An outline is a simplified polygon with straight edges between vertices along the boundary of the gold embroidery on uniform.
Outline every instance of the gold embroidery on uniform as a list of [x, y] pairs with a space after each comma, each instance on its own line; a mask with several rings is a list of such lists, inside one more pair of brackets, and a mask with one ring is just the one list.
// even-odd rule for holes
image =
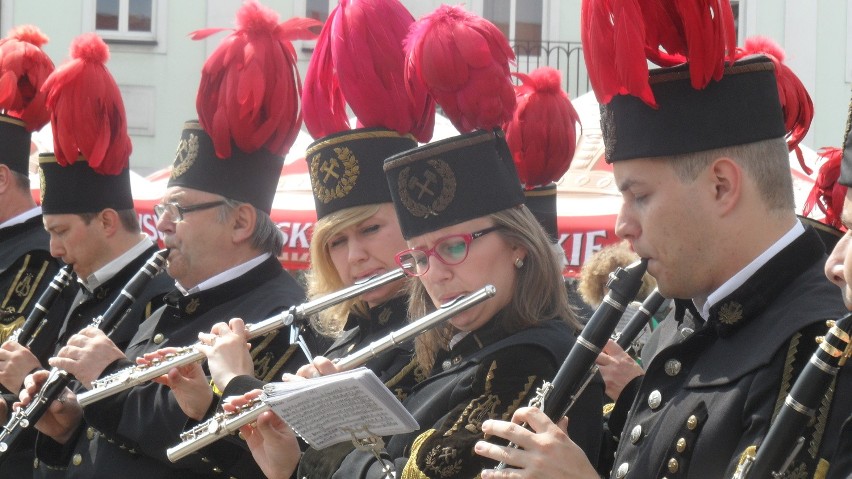
[[414, 358], [395, 375], [387, 381], [385, 382], [385, 386], [389, 389], [393, 390], [395, 394], [400, 401], [404, 400], [407, 396], [406, 392], [399, 388], [394, 389], [394, 386], [403, 379], [413, 372], [417, 368], [418, 364], [416, 358]]
[[190, 300], [185, 309], [186, 313], [188, 314], [192, 314], [197, 310], [200, 305], [200, 299], [198, 298], [194, 298]]
[[425, 461], [426, 467], [431, 471], [436, 473], [443, 478], [455, 477], [460, 471], [462, 467], [462, 459], [460, 458], [458, 449], [451, 447], [443, 447], [437, 444], [428, 452]]
[[43, 204], [46, 190], [46, 182], [45, 178], [44, 169], [40, 167], [38, 171], [39, 171], [40, 196], [39, 204]]
[[820, 459], [818, 463], [814, 472], [813, 479], [825, 479], [830, 465], [829, 461], [824, 459]]
[[265, 382], [268, 382], [273, 380], [278, 370], [283, 367], [297, 350], [297, 349], [301, 349], [295, 344], [291, 344], [282, 356], [278, 360], [274, 366], [262, 377], [257, 377]]
[[483, 394], [471, 401], [450, 429], [443, 434], [444, 437], [449, 437], [456, 433], [465, 421], [464, 428], [473, 434], [481, 431], [481, 425], [484, 420], [495, 416], [495, 412], [500, 403], [498, 396], [491, 393], [492, 389], [492, 383], [497, 364], [496, 361], [492, 361], [491, 365], [487, 374]]
[[806, 465], [803, 463], [799, 463], [794, 467], [790, 466], [787, 470], [781, 477], [785, 479], [809, 479], [809, 476]]
[[420, 449], [423, 443], [436, 432], [434, 429], [429, 429], [416, 437], [412, 444], [408, 460], [402, 471], [401, 479], [429, 479], [417, 466], [417, 459], [419, 455]]
[[266, 350], [269, 345], [277, 335], [279, 331], [273, 331], [263, 336], [262, 342], [251, 348], [251, 354], [254, 366], [254, 374], [256, 378], [262, 378], [266, 376], [271, 372], [274, 373], [270, 365], [272, 361], [273, 354]]
[[719, 320], [724, 324], [732, 325], [740, 321], [743, 317], [743, 310], [741, 304], [734, 302], [729, 302], [722, 305], [718, 314]]
[[530, 375], [524, 387], [510, 406], [506, 410], [503, 414], [501, 418], [502, 420], [506, 421], [510, 420], [516, 409], [524, 402], [528, 402], [526, 400], [529, 393], [537, 379], [537, 376], [533, 375]]
[[830, 385], [822, 399], [816, 418], [814, 426], [814, 432], [810, 442], [808, 452], [812, 458], [817, 458], [822, 438], [824, 434], [827, 421], [834, 394], [837, 377], [835, 376], [832, 380]]
[[25, 297], [29, 295], [31, 290], [33, 287], [33, 276], [31, 273], [27, 273], [22, 277], [20, 282], [16, 285], [15, 290], [15, 294], [21, 297]]
[[390, 319], [392, 312], [390, 308], [384, 308], [379, 314], [377, 319], [378, 319], [378, 324], [383, 325], [387, 324]]
[[31, 254], [26, 254], [24, 260], [22, 267], [18, 271], [12, 283], [12, 287], [8, 290], [1, 307], [5, 308], [9, 302], [13, 293], [14, 293], [15, 287], [27, 270], [31, 258]]
[[783, 405], [791, 386], [793, 370], [793, 363], [798, 350], [798, 346], [801, 338], [801, 333], [797, 333], [793, 335], [789, 344], [781, 380], [781, 386], [776, 401], [772, 419], [772, 423]]
[[198, 156], [199, 144], [199, 140], [197, 135], [190, 133], [188, 139], [181, 139], [177, 148], [175, 162], [170, 174], [171, 178], [177, 178], [186, 173], [194, 163]]

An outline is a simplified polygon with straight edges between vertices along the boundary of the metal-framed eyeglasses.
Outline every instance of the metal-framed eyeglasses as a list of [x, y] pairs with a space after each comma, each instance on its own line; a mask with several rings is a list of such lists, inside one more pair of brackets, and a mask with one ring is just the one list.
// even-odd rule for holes
[[183, 221], [185, 214], [192, 212], [213, 208], [225, 204], [225, 200], [219, 200], [187, 206], [181, 206], [176, 203], [161, 203], [154, 205], [153, 209], [158, 218], [162, 218], [167, 215], [170, 220], [176, 223]]
[[429, 270], [429, 257], [433, 256], [446, 265], [450, 266], [462, 263], [467, 258], [472, 241], [494, 231], [502, 228], [502, 226], [492, 226], [488, 228], [467, 234], [457, 234], [444, 237], [439, 239], [431, 249], [414, 248], [402, 251], [396, 255], [395, 261], [408, 276], [421, 276]]

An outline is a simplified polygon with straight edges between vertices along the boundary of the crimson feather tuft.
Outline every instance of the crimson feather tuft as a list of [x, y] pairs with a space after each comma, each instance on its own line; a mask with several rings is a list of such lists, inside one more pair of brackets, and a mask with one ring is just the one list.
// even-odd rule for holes
[[816, 205], [825, 215], [824, 222], [841, 230], [846, 230], [842, 223], [841, 218], [847, 187], [840, 184], [838, 180], [840, 176], [843, 150], [835, 147], [825, 147], [818, 150], [818, 156], [825, 160], [818, 173], [813, 187], [804, 205], [803, 215], [808, 216]]
[[734, 19], [729, 0], [583, 0], [581, 8], [581, 35], [584, 56], [590, 79], [599, 102], [607, 103], [616, 95], [632, 95], [638, 97], [651, 107], [657, 108], [656, 101], [648, 83], [648, 69], [646, 58], [656, 65], [665, 67], [688, 63], [693, 88], [703, 89], [713, 80], [720, 81], [726, 64], [734, 56], [736, 47]]
[[771, 59], [775, 67], [775, 77], [783, 113], [788, 147], [790, 151], [795, 151], [800, 164], [805, 172], [810, 175], [812, 171], [805, 163], [803, 155], [798, 145], [804, 138], [809, 130], [814, 114], [812, 99], [801, 81], [789, 67], [783, 63], [785, 56], [783, 49], [771, 39], [765, 37], [757, 36], [746, 39], [744, 46], [737, 54], [737, 59], [754, 54], [762, 54]]
[[[302, 114], [300, 105], [301, 83], [298, 72], [296, 54], [291, 40], [316, 38], [310, 28], [319, 26], [319, 21], [298, 17], [279, 24], [276, 12], [252, 0], [247, 0], [237, 12], [236, 29], [226, 36], [205, 62], [196, 101], [200, 124], [212, 139], [217, 157], [231, 158], [232, 143], [242, 151], [250, 153], [263, 148], [276, 155], [285, 155], [294, 142], [302, 123]], [[225, 29], [211, 28], [192, 32], [191, 37], [197, 41]]]
[[350, 107], [358, 122], [357, 127], [382, 127], [396, 131], [400, 134], [411, 134], [421, 142], [429, 142], [434, 128], [435, 104], [424, 86], [411, 84], [405, 78], [405, 58], [402, 43], [414, 21], [413, 15], [397, 0], [341, 0], [329, 16], [318, 38], [314, 55], [306, 72], [304, 92], [302, 96], [306, 128], [315, 139], [350, 129], [346, 107]]
[[575, 151], [577, 138], [577, 128], [580, 124], [580, 119], [567, 94], [561, 87], [561, 75], [559, 71], [550, 67], [541, 67], [528, 75], [519, 73], [514, 74], [523, 82], [516, 88], [517, 98], [517, 107], [511, 121], [504, 125], [506, 140], [512, 153], [520, 180], [526, 189], [531, 189], [548, 184], [561, 178], [569, 167]]
[[74, 163], [81, 153], [91, 168], [100, 174], [115, 175], [128, 167], [132, 146], [127, 130], [125, 110], [118, 86], [104, 64], [109, 57], [108, 47], [99, 36], [93, 33], [88, 33], [75, 38], [71, 47], [71, 59], [55, 70], [44, 83], [43, 88], [47, 95], [47, 106], [51, 111], [50, 115], [54, 136], [54, 152], [59, 164], [66, 166]]
[[516, 104], [515, 95], [510, 74], [510, 62], [514, 60], [514, 53], [502, 32], [490, 22], [457, 6], [442, 5], [432, 13], [421, 18], [413, 25], [405, 41], [406, 61], [406, 75], [410, 82], [423, 84], [442, 108], [453, 124], [463, 134], [478, 129], [493, 129], [511, 120]]
[[54, 69], [54, 64], [41, 48], [49, 39], [34, 25], [23, 25], [13, 29], [6, 38], [0, 39], [0, 108], [5, 114], [23, 121], [28, 131], [38, 130], [49, 121], [50, 115], [45, 105], [45, 94], [40, 90], [43, 84]]

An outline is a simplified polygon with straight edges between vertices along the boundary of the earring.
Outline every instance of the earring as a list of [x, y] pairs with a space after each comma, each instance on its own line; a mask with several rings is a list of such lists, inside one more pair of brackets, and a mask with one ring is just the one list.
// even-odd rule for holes
[[514, 266], [518, 269], [520, 269], [524, 266], [524, 262], [522, 258], [518, 257], [519, 258], [516, 258], [514, 262]]

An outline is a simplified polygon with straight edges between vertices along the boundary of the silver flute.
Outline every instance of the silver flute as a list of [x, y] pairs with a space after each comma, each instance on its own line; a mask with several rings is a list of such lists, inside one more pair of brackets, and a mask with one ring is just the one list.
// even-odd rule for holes
[[[442, 306], [435, 311], [381, 338], [335, 362], [339, 371], [350, 370], [361, 366], [369, 360], [387, 350], [437, 326], [453, 316], [478, 304], [496, 294], [496, 287], [488, 285], [469, 295], [461, 296]], [[271, 409], [261, 398], [257, 398], [233, 412], [219, 412], [203, 423], [181, 434], [181, 442], [167, 450], [167, 455], [170, 461], [175, 462], [192, 453], [236, 431], [243, 426], [255, 422], [260, 414]]]
[[[161, 359], [152, 361], [149, 365], [138, 365], [125, 368], [114, 373], [93, 381], [91, 390], [78, 394], [77, 399], [80, 405], [85, 406], [114, 395], [163, 375], [173, 368], [186, 365], [203, 360], [206, 356], [196, 348], [200, 343], [178, 348], [174, 353], [167, 354]], [[303, 323], [311, 316], [323, 310], [369, 291], [394, 282], [405, 277], [404, 271], [399, 268], [316, 299], [291, 308], [287, 311], [253, 324], [246, 324], [248, 339], [252, 339], [278, 329]]]

